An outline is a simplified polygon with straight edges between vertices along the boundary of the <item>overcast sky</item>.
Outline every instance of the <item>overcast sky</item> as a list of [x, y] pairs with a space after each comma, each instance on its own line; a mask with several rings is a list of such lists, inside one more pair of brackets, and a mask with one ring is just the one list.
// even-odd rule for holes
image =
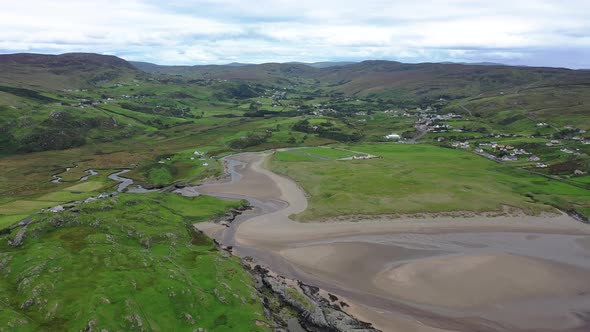
[[577, 68], [590, 68], [590, 0], [470, 0], [419, 1], [369, 0], [121, 0], [86, 1], [80, 0], [0, 0], [0, 53], [32, 52], [39, 53], [91, 52], [116, 55], [129, 60], [146, 61], [161, 64], [217, 64], [235, 62], [255, 63], [299, 61], [303, 62], [382, 59], [410, 62], [499, 62], [509, 64], [538, 65]]

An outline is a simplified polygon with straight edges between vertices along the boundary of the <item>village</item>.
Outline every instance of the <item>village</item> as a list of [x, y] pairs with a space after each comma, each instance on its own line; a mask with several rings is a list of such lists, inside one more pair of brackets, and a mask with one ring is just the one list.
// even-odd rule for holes
[[[423, 109], [419, 108], [412, 110], [387, 110], [383, 112], [394, 118], [416, 118], [414, 125], [417, 132], [422, 133], [442, 146], [469, 151], [491, 160], [527, 169], [534, 169], [538, 172], [550, 174], [558, 169], [559, 175], [572, 176], [582, 176], [588, 174], [588, 164], [577, 160], [588, 160], [587, 146], [590, 146], [590, 137], [585, 136], [588, 131], [569, 125], [560, 127], [552, 125], [546, 122], [538, 122], [531, 125], [531, 129], [547, 128], [548, 133], [538, 136], [522, 133], [508, 133], [504, 132], [494, 133], [486, 132], [484, 124], [478, 127], [478, 119], [471, 116], [451, 112], [443, 113], [437, 111], [436, 107], [429, 106]], [[388, 141], [394, 141], [400, 143], [409, 143], [411, 140], [397, 133], [391, 133], [382, 137]], [[572, 167], [562, 167], [570, 163]], [[455, 127], [456, 122], [462, 125]], [[552, 165], [560, 166], [552, 169]], [[468, 128], [465, 123], [471, 124]]]

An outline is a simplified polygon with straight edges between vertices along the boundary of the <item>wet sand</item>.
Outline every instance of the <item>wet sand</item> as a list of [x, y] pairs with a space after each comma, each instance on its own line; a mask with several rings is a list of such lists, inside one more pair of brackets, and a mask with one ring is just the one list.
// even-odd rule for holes
[[185, 190], [231, 199], [247, 198], [256, 209], [238, 217], [229, 229], [205, 223], [197, 226], [226, 245], [232, 245], [238, 255], [249, 256], [277, 273], [315, 285], [352, 303], [348, 310], [359, 318], [369, 321], [385, 331], [582, 331], [590, 329], [590, 268], [590, 227], [565, 215], [545, 216], [408, 218], [355, 222], [298, 223], [287, 217], [305, 210], [308, 203], [304, 192], [294, 181], [273, 173], [264, 167], [270, 153], [246, 153], [227, 158], [231, 179], [226, 182], [209, 184]]

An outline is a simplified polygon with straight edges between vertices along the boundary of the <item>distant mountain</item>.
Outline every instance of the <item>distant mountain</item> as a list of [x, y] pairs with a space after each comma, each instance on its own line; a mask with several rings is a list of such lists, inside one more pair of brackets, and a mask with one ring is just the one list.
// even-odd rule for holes
[[590, 76], [588, 72], [559, 68], [533, 67], [522, 67], [502, 65], [473, 65], [429, 63], [410, 64], [388, 61], [364, 61], [359, 63], [341, 67], [333, 67], [321, 69], [315, 78], [323, 82], [337, 82], [336, 91], [348, 95], [364, 96], [372, 94], [386, 98], [421, 98], [425, 100], [431, 100], [440, 97], [453, 99], [479, 95], [483, 93], [496, 94], [526, 89], [531, 87], [554, 86], [590, 86]]
[[476, 62], [472, 63], [468, 62], [440, 62], [440, 64], [454, 64], [469, 65], [488, 66], [506, 66], [505, 64], [492, 62]]
[[18, 86], [38, 87], [52, 89], [77, 88], [90, 86], [102, 82], [113, 81], [132, 76], [138, 73], [137, 69], [125, 60], [114, 56], [89, 53], [70, 53], [58, 55], [50, 55], [22, 53], [18, 54], [6, 54], [0, 55], [0, 83]]
[[358, 62], [342, 61], [340, 62], [316, 62], [312, 63], [298, 62], [289, 62], [286, 64], [300, 64], [309, 66], [315, 68], [325, 68], [337, 66], [344, 66], [354, 64]]
[[148, 73], [172, 75], [201, 79], [231, 79], [259, 81], [267, 82], [285, 79], [306, 74], [317, 69], [304, 64], [294, 63], [276, 63], [254, 64], [240, 64], [236, 63], [228, 65], [206, 65], [184, 66], [169, 66], [140, 62], [130, 62], [134, 67]]
[[54, 67], [79, 66], [78, 69], [85, 70], [93, 69], [93, 67], [101, 66], [122, 67], [133, 68], [126, 60], [110, 55], [103, 55], [92, 53], [67, 53], [59, 55], [53, 55], [26, 53], [17, 53], [15, 54], [0, 54], [0, 64], [9, 64], [32, 65]]
[[148, 73], [159, 73], [175, 75], [176, 74], [181, 74], [194, 66], [187, 66], [165, 65], [160, 65], [152, 63], [144, 62], [132, 61], [128, 62], [135, 68]]
[[156, 72], [162, 68], [166, 67], [168, 66], [163, 66], [151, 63], [146, 62], [130, 61], [129, 60], [129, 64], [130, 64], [135, 68], [145, 72]]
[[242, 66], [252, 65], [253, 64], [245, 63], [231, 62], [233, 63], [226, 64], [226, 66], [233, 66], [237, 67]]
[[141, 70], [148, 72], [204, 79], [235, 79], [263, 83], [296, 82], [300, 79], [314, 79], [330, 85], [333, 92], [351, 96], [379, 95], [388, 98], [394, 96], [398, 98], [414, 98], [434, 99], [439, 97], [460, 98], [488, 92], [496, 94], [508, 89], [517, 90], [530, 85], [573, 84], [590, 84], [590, 76], [587, 71], [579, 71], [557, 68], [511, 66], [493, 63], [462, 64], [456, 63], [423, 63], [411, 64], [382, 60], [368, 60], [360, 62], [280, 63], [225, 65], [185, 66], [163, 66], [141, 63], [131, 63]]
[[[206, 67], [210, 68], [215, 65], [196, 65], [192, 66], [184, 65], [159, 65], [146, 62], [130, 61], [128, 62], [138, 69], [147, 72], [153, 72], [151, 73], [160, 72], [160, 73], [173, 72], [183, 70], [197, 70], [201, 67]], [[350, 65], [358, 62], [347, 62], [343, 61], [341, 62], [316, 62], [312, 63], [298, 62], [293, 62], [279, 63], [282, 65], [303, 65], [315, 68], [324, 68]], [[267, 65], [265, 64], [257, 64], [233, 62], [225, 65], [217, 65], [223, 67], [237, 67], [256, 66]]]
[[488, 93], [500, 93], [506, 91], [518, 91], [533, 86], [586, 86], [590, 84], [590, 75], [589, 71], [554, 68], [511, 66], [492, 63], [466, 64], [448, 63], [423, 63], [411, 64], [382, 60], [370, 60], [358, 62], [278, 63], [252, 64], [234, 63], [227, 65], [167, 66], [143, 62], [129, 62], [113, 56], [83, 53], [71, 53], [60, 55], [19, 54], [0, 55], [0, 83], [16, 86], [55, 89], [90, 86], [101, 82], [122, 80], [144, 72], [162, 75], [171, 75], [194, 79], [239, 80], [262, 84], [294, 85], [312, 80], [323, 83], [321, 89], [349, 96], [365, 96], [372, 95], [384, 98], [401, 98], [430, 100], [440, 98], [460, 98]]

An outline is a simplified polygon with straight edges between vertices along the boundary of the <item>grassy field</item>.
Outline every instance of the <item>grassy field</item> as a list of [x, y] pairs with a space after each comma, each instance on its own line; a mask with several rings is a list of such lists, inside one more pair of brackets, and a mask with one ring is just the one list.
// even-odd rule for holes
[[276, 153], [272, 165], [273, 171], [290, 176], [299, 182], [310, 196], [310, 205], [306, 211], [296, 217], [301, 220], [307, 220], [344, 215], [365, 215], [430, 212], [469, 211], [483, 212], [501, 210], [503, 205], [514, 206], [532, 214], [552, 209], [548, 204], [555, 205], [563, 209], [587, 209], [590, 205], [590, 191], [499, 164], [467, 152], [424, 145], [353, 145], [348, 149], [378, 155], [379, 159], [339, 161], [308, 157], [300, 158], [306, 149]]
[[323, 160], [335, 160], [350, 157], [354, 155], [354, 152], [344, 150], [336, 148], [326, 147], [316, 147], [314, 148], [294, 149], [289, 151], [288, 153], [279, 153], [276, 158], [281, 161], [313, 161], [318, 159]]
[[112, 173], [112, 170], [100, 170], [99, 174], [83, 182], [72, 182], [54, 183], [46, 182], [42, 184], [47, 190], [38, 192], [40, 193], [24, 196], [14, 196], [0, 200], [0, 229], [4, 228], [37, 212], [42, 209], [49, 208], [65, 203], [85, 199], [89, 197], [97, 196], [106, 191], [112, 191], [115, 183], [107, 178], [108, 174]]
[[29, 226], [23, 246], [18, 248], [9, 247], [6, 240], [15, 234], [3, 235], [0, 244], [0, 331], [80, 331], [91, 325], [96, 330], [122, 331], [139, 330], [162, 331], [191, 331], [202, 328], [208, 331], [266, 331], [259, 323], [265, 321], [261, 302], [252, 286], [250, 275], [242, 268], [237, 259], [225, 257], [215, 249], [211, 241], [190, 227], [192, 223], [203, 221], [224, 213], [240, 203], [226, 202], [211, 197], [185, 198], [175, 195], [153, 194], [140, 195], [124, 194], [117, 197], [83, 205], [78, 213], [66, 212], [34, 216], [36, 223]]

